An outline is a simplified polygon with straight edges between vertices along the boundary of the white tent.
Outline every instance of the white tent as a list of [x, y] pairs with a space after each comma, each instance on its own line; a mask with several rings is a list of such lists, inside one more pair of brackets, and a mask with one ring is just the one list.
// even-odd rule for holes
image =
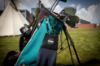
[[24, 24], [28, 24], [27, 20], [25, 18], [20, 12], [15, 10], [11, 5], [9, 2], [8, 5], [5, 9], [3, 13], [0, 17], [0, 36], [4, 36], [17, 35], [21, 34], [19, 30]]

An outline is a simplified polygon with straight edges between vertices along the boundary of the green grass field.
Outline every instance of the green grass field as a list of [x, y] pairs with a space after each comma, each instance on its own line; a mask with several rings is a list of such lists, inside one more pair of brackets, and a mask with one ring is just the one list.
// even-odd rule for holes
[[[86, 66], [85, 64], [89, 64], [87, 66], [100, 66], [100, 61], [99, 63], [100, 59], [100, 29], [69, 29], [69, 31], [71, 35], [73, 40], [74, 40], [76, 49], [80, 59], [81, 63], [85, 65], [83, 66]], [[2, 61], [3, 63], [4, 58], [9, 51], [14, 50], [18, 51], [18, 49], [19, 37], [17, 36], [13, 36], [11, 37], [0, 37], [0, 66], [1, 66]], [[67, 42], [65, 41], [63, 45], [64, 49], [62, 50], [58, 50], [57, 60], [57, 64], [59, 64], [56, 66], [72, 65], [70, 64], [72, 64], [69, 51], [68, 48]], [[78, 64], [76, 59], [74, 51], [72, 49], [73, 59], [74, 57], [74, 63], [77, 65]], [[63, 33], [63, 35], [63, 41], [65, 38]], [[60, 44], [60, 41], [59, 42]]]
[[18, 37], [12, 36], [14, 37], [0, 37], [0, 66], [3, 66], [1, 65], [7, 53], [12, 50], [18, 51], [18, 49], [19, 37]]

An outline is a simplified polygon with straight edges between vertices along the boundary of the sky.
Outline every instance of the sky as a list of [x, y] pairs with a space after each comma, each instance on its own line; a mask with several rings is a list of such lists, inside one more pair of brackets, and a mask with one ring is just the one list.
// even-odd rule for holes
[[[56, 6], [59, 8], [55, 10], [60, 12], [63, 8], [68, 7], [72, 7], [76, 8], [77, 11], [76, 14], [80, 19], [86, 20], [92, 23], [96, 23], [96, 24], [100, 23], [100, 0], [67, 0], [67, 2], [66, 3], [60, 2], [59, 5], [61, 6]], [[35, 3], [34, 2], [33, 4], [34, 0], [30, 0], [30, 3], [29, 0], [21, 0], [22, 3], [28, 7], [26, 8], [33, 7], [37, 7], [32, 5], [34, 4], [37, 5], [36, 0]], [[47, 2], [45, 1], [47, 0], [42, 0], [42, 1], [46, 2], [46, 4], [47, 7], [49, 3], [48, 2], [47, 4], [48, 0]], [[55, 0], [50, 0], [50, 1], [54, 1]], [[26, 2], [26, 3], [25, 4], [25, 2]]]
[[80, 17], [80, 19], [83, 19], [88, 21], [92, 23], [96, 23], [96, 24], [100, 23], [100, 0], [67, 0], [69, 1], [65, 4], [61, 5], [62, 6], [68, 6], [66, 7], [70, 6], [68, 7], [73, 7], [77, 9], [76, 15]]
[[[62, 2], [59, 3], [59, 6], [57, 6], [56, 11], [60, 11], [59, 12], [66, 7], [72, 7], [76, 8], [77, 11], [76, 14], [80, 19], [86, 20], [92, 23], [96, 23], [96, 24], [100, 23], [100, 0], [67, 0], [67, 2], [66, 3]], [[36, 8], [37, 6], [38, 0], [17, 0], [18, 7], [20, 7], [22, 9], [28, 9], [31, 13], [31, 8]], [[4, 7], [3, 2], [4, 0], [0, 0], [0, 8], [4, 9], [2, 8]], [[46, 4], [46, 6], [49, 6], [49, 3], [47, 3], [48, 1], [46, 0], [41, 0], [44, 1]], [[50, 0], [50, 1], [54, 1], [55, 0]]]
[[57, 8], [56, 11], [58, 11], [62, 9], [60, 8], [64, 9], [62, 8], [69, 7], [74, 7], [77, 11], [76, 10], [76, 15], [81, 19], [88, 21], [95, 24], [100, 24], [100, 0], [68, 0], [67, 3], [60, 2], [59, 5], [62, 7]]

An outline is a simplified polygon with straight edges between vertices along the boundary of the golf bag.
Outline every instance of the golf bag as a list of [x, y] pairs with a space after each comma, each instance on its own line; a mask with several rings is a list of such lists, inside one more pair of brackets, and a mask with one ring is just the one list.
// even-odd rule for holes
[[[66, 31], [66, 28], [63, 21], [59, 19], [55, 16], [49, 11], [46, 8], [46, 12], [47, 10], [49, 14], [45, 17], [43, 17], [43, 19], [37, 22], [36, 23], [33, 27], [31, 31], [28, 27], [28, 26], [23, 27], [21, 30], [23, 34], [21, 37], [20, 48], [21, 48], [20, 50], [21, 52], [19, 56], [15, 65], [16, 66], [55, 66], [56, 57], [57, 53], [56, 53], [58, 46], [57, 48], [58, 44], [58, 36], [60, 32], [63, 28], [64, 27], [65, 30], [64, 29], [66, 36], [66, 38], [68, 37], [67, 34], [68, 35]], [[45, 54], [46, 53], [48, 54]]]
[[[39, 52], [41, 49], [40, 50], [41, 46], [43, 49], [44, 47], [49, 48], [47, 49], [53, 48], [53, 50], [57, 49], [57, 45], [55, 45], [56, 48], [51, 47], [47, 47], [45, 44], [45, 41], [43, 45], [43, 40], [45, 40], [45, 38], [44, 37], [48, 35], [46, 34], [51, 34], [55, 36], [58, 36], [59, 33], [62, 28], [63, 24], [62, 22], [58, 22], [55, 17], [51, 16], [47, 16], [49, 17], [44, 18], [42, 24], [41, 22], [41, 27], [40, 25], [34, 33], [33, 33], [31, 38], [28, 43], [23, 50], [20, 55], [17, 61], [16, 66], [24, 65], [28, 66], [27, 65], [37, 66], [39, 54]], [[51, 41], [51, 43], [54, 41], [49, 40], [50, 43]], [[49, 35], [50, 39], [52, 36], [50, 37]]]

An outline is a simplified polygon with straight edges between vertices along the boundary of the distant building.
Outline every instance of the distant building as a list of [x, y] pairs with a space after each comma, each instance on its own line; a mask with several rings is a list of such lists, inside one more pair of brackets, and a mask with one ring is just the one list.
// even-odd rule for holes
[[80, 24], [79, 23], [78, 28], [96, 28], [96, 24]]
[[80, 20], [77, 26], [79, 28], [96, 28], [96, 24], [91, 24], [90, 22], [80, 19]]

